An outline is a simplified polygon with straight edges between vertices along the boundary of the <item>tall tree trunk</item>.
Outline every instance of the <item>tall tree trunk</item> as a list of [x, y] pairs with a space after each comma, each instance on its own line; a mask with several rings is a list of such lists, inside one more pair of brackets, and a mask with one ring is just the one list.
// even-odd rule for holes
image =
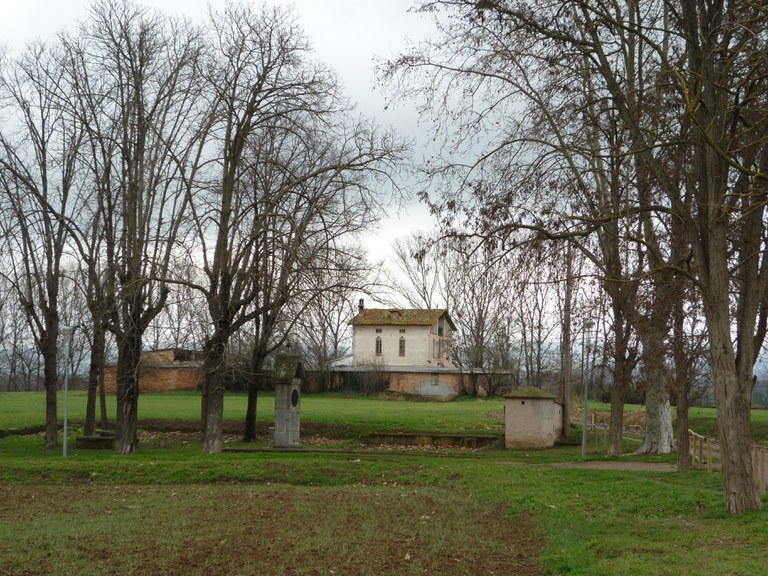
[[637, 453], [648, 454], [666, 454], [671, 452], [673, 448], [673, 435], [672, 412], [669, 394], [666, 388], [666, 381], [663, 375], [650, 373], [646, 376], [654, 377], [652, 381], [647, 383], [646, 398], [646, 427], [643, 443]]
[[630, 350], [629, 342], [630, 338], [630, 330], [621, 311], [623, 303], [618, 299], [614, 299], [612, 303], [614, 315], [613, 323], [614, 345], [613, 361], [614, 361], [613, 381], [610, 388], [611, 408], [609, 424], [607, 456], [612, 457], [623, 455], [624, 406], [632, 377], [632, 373], [636, 364], [636, 350]]
[[624, 426], [623, 417], [628, 385], [628, 381], [623, 378], [614, 381], [611, 387], [610, 401], [610, 414], [608, 436], [608, 445], [607, 454], [610, 458], [623, 455], [623, 434]]
[[247, 405], [244, 436], [243, 440], [246, 442], [253, 442], [256, 437], [256, 421], [258, 398], [258, 392], [264, 379], [264, 374], [255, 374], [251, 382], [249, 382], [248, 390]]
[[203, 451], [208, 454], [221, 453], [223, 446], [223, 426], [224, 396], [226, 380], [225, 373], [226, 338], [223, 333], [218, 331], [209, 339], [206, 349], [204, 368], [204, 387], [207, 391], [207, 399], [204, 410], [205, 414], [203, 440]]
[[225, 378], [223, 373], [219, 370], [211, 372], [206, 372], [205, 377], [208, 388], [208, 397], [206, 414], [205, 429], [203, 440], [203, 451], [208, 454], [221, 453], [223, 446], [223, 414], [224, 400]]
[[58, 362], [59, 358], [58, 349], [59, 319], [57, 310], [49, 308], [43, 311], [45, 327], [40, 340], [39, 349], [43, 357], [45, 397], [46, 426], [45, 447], [50, 450], [57, 446], [58, 433], [57, 406], [58, 370]]
[[677, 417], [676, 423], [677, 439], [677, 471], [686, 471], [691, 468], [689, 434], [688, 436], [689, 420], [688, 387], [683, 385], [677, 387], [676, 401]]
[[654, 322], [652, 326], [645, 326], [643, 337], [643, 372], [646, 385], [645, 403], [646, 407], [646, 424], [644, 440], [637, 453], [646, 454], [666, 454], [672, 451], [674, 442], [671, 405], [667, 387], [668, 373], [664, 364], [665, 352], [664, 340], [666, 331], [664, 326], [658, 326], [654, 321], [658, 321], [659, 317], [654, 315], [649, 322]]
[[611, 409], [609, 424], [607, 456], [612, 457], [623, 455], [624, 408], [633, 370], [635, 363], [635, 353], [628, 354], [627, 337], [620, 322], [615, 327], [616, 348], [614, 352], [614, 367], [613, 380], [610, 391]]
[[685, 314], [683, 299], [679, 297], [674, 304], [673, 321], [672, 353], [675, 373], [674, 384], [675, 382], [676, 403], [677, 467], [677, 471], [686, 471], [691, 468], [689, 434], [689, 399], [692, 358], [687, 355], [684, 330]]
[[[681, 22], [685, 30], [689, 82], [685, 86], [690, 104], [688, 113], [699, 130], [694, 135], [691, 171], [696, 175], [696, 219], [689, 228], [710, 342], [710, 363], [714, 381], [726, 512], [736, 514], [759, 509], [761, 505], [754, 486], [751, 453], [751, 402], [755, 357], [765, 335], [757, 337], [756, 324], [758, 312], [766, 299], [765, 240], [765, 185], [756, 186], [757, 177], [744, 171], [734, 179], [732, 160], [753, 168], [755, 159], [747, 151], [765, 140], [765, 127], [741, 133], [750, 122], [742, 115], [744, 98], [759, 98], [765, 91], [764, 75], [754, 82], [755, 91], [744, 92], [739, 88], [755, 80], [745, 81], [743, 74], [746, 62], [758, 57], [762, 59], [764, 51], [743, 52], [742, 38], [763, 34], [762, 5], [751, 14], [749, 3], [739, 3], [738, 10], [730, 3], [710, 3], [698, 0], [680, 3]], [[749, 17], [739, 21], [731, 20], [741, 11]], [[722, 34], [723, 28], [731, 28], [734, 33]], [[760, 27], [752, 28], [754, 22], [760, 22]]]
[[56, 447], [58, 436], [57, 403], [58, 370], [57, 361], [58, 356], [56, 352], [56, 340], [55, 336], [51, 338], [48, 334], [45, 337], [44, 348], [48, 349], [44, 356], [44, 375], [45, 397], [46, 428], [45, 443], [46, 449], [52, 449]]
[[570, 421], [573, 378], [572, 355], [571, 351], [572, 347], [572, 304], [574, 288], [572, 247], [570, 241], [566, 248], [566, 271], [561, 344], [561, 365], [560, 396], [562, 403], [562, 421], [561, 438], [566, 439], [570, 436]]
[[115, 449], [118, 453], [125, 454], [135, 452], [137, 445], [137, 439], [139, 384], [139, 377], [142, 341], [141, 333], [136, 330], [131, 330], [117, 337], [118, 351], [117, 376], [117, 410], [115, 440]]
[[209, 392], [210, 382], [204, 370], [203, 374], [204, 374], [201, 386], [201, 412], [200, 419], [201, 433], [200, 440], [204, 440], [206, 432], [208, 414]]
[[256, 415], [258, 399], [258, 390], [259, 386], [258, 381], [259, 376], [256, 376], [253, 381], [249, 382], [247, 400], [247, 406], [245, 424], [245, 428], [243, 440], [245, 442], [253, 442], [256, 437]]
[[100, 379], [103, 371], [105, 347], [105, 333], [100, 321], [93, 323], [93, 338], [90, 356], [85, 423], [84, 428], [84, 436], [91, 436], [95, 434], [96, 414], [96, 401]]
[[98, 385], [99, 387], [100, 411], [100, 415], [101, 425], [102, 429], [106, 429], [108, 424], [107, 408], [106, 399], [106, 393], [104, 383], [104, 370], [102, 369], [99, 375]]
[[[244, 441], [251, 442], [255, 440], [256, 436], [256, 420], [259, 388], [264, 388], [266, 377], [263, 371], [265, 355], [258, 343], [254, 347], [251, 359], [251, 373], [253, 376], [248, 388], [248, 397], [245, 426]], [[258, 323], [259, 328], [262, 323]]]
[[753, 478], [751, 439], [751, 399], [753, 384], [751, 366], [748, 375], [744, 369], [747, 365], [735, 366], [733, 353], [729, 353], [730, 343], [730, 332], [726, 323], [718, 330], [710, 329], [711, 361], [714, 379], [718, 427], [722, 467], [725, 510], [730, 513], [738, 514], [750, 510], [758, 510], [761, 506]]

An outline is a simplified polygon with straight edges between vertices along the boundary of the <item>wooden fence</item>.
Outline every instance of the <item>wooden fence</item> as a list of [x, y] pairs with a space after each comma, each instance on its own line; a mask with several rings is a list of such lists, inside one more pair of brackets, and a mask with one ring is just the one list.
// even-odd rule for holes
[[[689, 430], [689, 442], [692, 468], [697, 469], [706, 467], [708, 473], [712, 474], [714, 467], [719, 467], [720, 455], [720, 448], [711, 437], [705, 437]], [[768, 448], [752, 444], [752, 458], [753, 474], [757, 490], [760, 497], [765, 495], [768, 482]]]
[[691, 464], [694, 469], [698, 469], [706, 467], [708, 473], [711, 474], [715, 465], [715, 459], [720, 460], [719, 447], [715, 443], [713, 438], [703, 436], [689, 430], [689, 446], [691, 457]]

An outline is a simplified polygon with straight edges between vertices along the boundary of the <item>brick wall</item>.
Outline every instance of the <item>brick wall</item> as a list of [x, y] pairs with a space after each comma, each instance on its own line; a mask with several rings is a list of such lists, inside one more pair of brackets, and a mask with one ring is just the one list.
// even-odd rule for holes
[[433, 373], [425, 372], [390, 372], [389, 377], [389, 390], [391, 391], [430, 397], [443, 398], [452, 398], [458, 396], [461, 390], [460, 374], [437, 372]]
[[[149, 366], [141, 369], [139, 384], [140, 392], [162, 392], [184, 390], [195, 390], [202, 384], [202, 372], [198, 366]], [[116, 393], [116, 366], [106, 366], [104, 376], [105, 390], [109, 393]]]

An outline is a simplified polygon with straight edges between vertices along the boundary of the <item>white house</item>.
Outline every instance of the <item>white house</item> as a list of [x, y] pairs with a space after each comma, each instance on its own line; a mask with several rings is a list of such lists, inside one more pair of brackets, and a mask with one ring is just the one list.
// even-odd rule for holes
[[416, 368], [453, 368], [451, 344], [455, 327], [447, 311], [443, 309], [365, 309], [363, 300], [360, 300], [359, 312], [350, 322], [353, 328], [352, 348], [353, 352], [353, 366], [401, 367]]

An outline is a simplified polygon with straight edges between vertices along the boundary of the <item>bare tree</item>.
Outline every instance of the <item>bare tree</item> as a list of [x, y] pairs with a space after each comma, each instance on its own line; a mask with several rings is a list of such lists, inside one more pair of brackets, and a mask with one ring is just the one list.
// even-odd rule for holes
[[148, 330], [151, 334], [148, 338], [153, 348], [168, 348], [199, 349], [204, 341], [208, 324], [208, 316], [205, 309], [206, 305], [204, 297], [194, 286], [205, 281], [201, 270], [193, 264], [196, 255], [185, 249], [177, 251], [172, 267], [173, 281], [165, 307], [153, 321]]
[[[373, 221], [381, 196], [369, 186], [371, 176], [392, 162], [400, 150], [390, 135], [380, 136], [372, 126], [349, 118], [348, 105], [340, 96], [336, 79], [329, 70], [309, 59], [309, 45], [290, 10], [263, 6], [255, 8], [242, 4], [228, 4], [222, 12], [210, 15], [215, 49], [206, 71], [207, 88], [211, 93], [211, 135], [219, 174], [206, 174], [205, 186], [195, 199], [192, 216], [204, 262], [205, 285], [197, 286], [205, 296], [211, 323], [207, 338], [202, 412], [205, 452], [220, 452], [225, 382], [221, 376], [228, 338], [237, 330], [254, 321], [256, 341], [252, 358], [252, 373], [259, 375], [264, 358], [270, 352], [283, 307], [302, 289], [301, 275], [324, 273], [325, 266], [333, 266], [341, 237], [358, 231]], [[255, 413], [255, 385], [249, 399], [249, 414]]]
[[83, 129], [58, 106], [55, 96], [55, 83], [61, 71], [53, 50], [41, 45], [32, 45], [0, 75], [2, 98], [13, 111], [15, 118], [4, 123], [0, 138], [0, 193], [2, 197], [2, 223], [6, 248], [13, 260], [7, 278], [12, 282], [18, 301], [26, 315], [35, 344], [43, 360], [46, 397], [46, 448], [54, 448], [57, 442], [56, 394], [58, 378], [58, 353], [60, 280], [62, 261], [67, 245], [68, 232], [66, 222], [79, 207], [73, 190], [76, 168], [76, 157], [83, 138]]
[[4, 276], [0, 274], [0, 364], [6, 385], [7, 391], [28, 391], [40, 389], [39, 369], [40, 359], [39, 354], [34, 353], [34, 346], [30, 344], [32, 338], [28, 321], [18, 302], [13, 284]]
[[701, 396], [703, 366], [706, 362], [707, 348], [706, 332], [703, 323], [703, 315], [700, 309], [700, 299], [694, 289], [684, 300], [677, 299], [673, 312], [673, 334], [671, 342], [671, 357], [674, 374], [672, 390], [676, 399], [677, 467], [679, 471], [690, 470], [691, 464], [689, 438], [689, 408], [694, 400]]
[[305, 293], [309, 301], [292, 300], [286, 315], [296, 319], [288, 338], [290, 343], [301, 353], [307, 367], [315, 371], [316, 385], [320, 391], [332, 389], [335, 385], [333, 368], [335, 363], [351, 355], [351, 339], [349, 323], [355, 313], [357, 304], [355, 298], [371, 280], [371, 271], [367, 268], [365, 259], [362, 255], [354, 254], [355, 261], [361, 263], [305, 278], [314, 284], [309, 286]]
[[[478, 76], [515, 84], [525, 94], [526, 86], [509, 73], [523, 64], [538, 63], [533, 76], [566, 76], [578, 93], [587, 84], [592, 95], [587, 103], [603, 103], [616, 120], [614, 133], [622, 139], [624, 152], [602, 155], [607, 160], [625, 158], [628, 178], [608, 183], [637, 189], [633, 202], [617, 213], [598, 213], [597, 225], [620, 216], [628, 222], [626, 239], [633, 238], [635, 256], [625, 262], [638, 263], [647, 257], [652, 274], [654, 263], [673, 267], [695, 279], [701, 289], [711, 348], [711, 362], [718, 402], [719, 431], [724, 453], [724, 497], [726, 510], [736, 513], [759, 507], [752, 479], [750, 444], [750, 405], [754, 359], [765, 337], [768, 276], [763, 268], [765, 171], [768, 158], [764, 117], [766, 90], [766, 10], [763, 5], [742, 1], [712, 4], [702, 0], [612, 3], [575, 0], [559, 4], [556, 10], [547, 3], [522, 4], [504, 1], [466, 1], [424, 3], [425, 10], [449, 7], [456, 10], [455, 29], [467, 33], [460, 40], [472, 40], [487, 49], [475, 52]], [[664, 257], [647, 233], [669, 214], [679, 221], [688, 246], [678, 262]], [[559, 209], [544, 222], [529, 216], [515, 223], [517, 227], [531, 227], [549, 234], [562, 229]], [[669, 326], [669, 314], [658, 310], [645, 316], [655, 327]], [[543, 102], [530, 90], [526, 93], [541, 114], [552, 114], [552, 102]], [[398, 62], [400, 66], [419, 67], [431, 64], [411, 54]], [[563, 84], [555, 102], [567, 101], [575, 91]], [[615, 306], [614, 322], [623, 314], [631, 324], [630, 308]], [[628, 220], [625, 216], [654, 213], [653, 220]], [[592, 173], [578, 166], [571, 174], [589, 179]], [[484, 120], [495, 108], [480, 109], [476, 116]], [[670, 149], [674, 157], [688, 161], [670, 161]], [[585, 106], [569, 107], [575, 114]], [[486, 125], [476, 121], [477, 131]], [[582, 125], [567, 121], [564, 126]]]
[[[169, 266], [202, 142], [200, 121], [203, 104], [200, 99], [199, 64], [202, 46], [198, 33], [184, 22], [169, 19], [127, 1], [116, 3], [97, 1], [75, 35], [61, 37], [67, 48], [67, 69], [61, 83], [62, 98], [87, 132], [89, 153], [87, 160], [96, 211], [80, 229], [101, 232], [98, 245], [87, 244], [88, 232], [81, 232], [80, 256], [90, 260], [89, 271], [95, 292], [103, 295], [108, 307], [101, 320], [115, 335], [118, 352], [116, 449], [123, 454], [135, 450], [139, 385], [138, 378], [143, 334], [154, 317], [161, 311], [167, 299]], [[94, 321], [100, 320], [100, 310], [94, 310]]]
[[407, 302], [411, 307], [433, 309], [445, 304], [445, 287], [443, 282], [445, 278], [444, 245], [439, 240], [435, 234], [429, 235], [415, 233], [409, 236], [396, 240], [393, 245], [395, 273], [390, 274], [389, 283], [393, 286], [393, 290]]
[[443, 241], [439, 246], [437, 265], [440, 269], [441, 296], [457, 327], [457, 333], [454, 339], [454, 358], [464, 370], [469, 381], [468, 391], [473, 394], [478, 393], [478, 381], [481, 373], [487, 384], [486, 393], [493, 395], [498, 384], [497, 371], [512, 371], [512, 350], [515, 333], [519, 331], [520, 317], [513, 313], [514, 283], [516, 278], [513, 266], [490, 245], [471, 238], [452, 238]]
[[[692, 272], [702, 291], [710, 341], [711, 359], [718, 405], [718, 423], [723, 450], [724, 496], [726, 510], [736, 513], [759, 507], [752, 477], [750, 450], [750, 409], [753, 365], [765, 333], [763, 314], [768, 278], [762, 269], [763, 219], [765, 184], [766, 150], [765, 123], [751, 121], [764, 101], [767, 87], [765, 7], [741, 1], [716, 6], [694, 0], [682, 2], [660, 2], [642, 11], [632, 2], [625, 11], [607, 9], [603, 12], [585, 3], [574, 3], [575, 12], [585, 24], [586, 35], [577, 41], [588, 44], [592, 60], [631, 135], [641, 173], [651, 175], [681, 223], [693, 257]], [[682, 111], [671, 135], [656, 129], [644, 107], [636, 105], [646, 92], [631, 91], [633, 83], [640, 78], [657, 78], [669, 87], [665, 92]], [[619, 41], [635, 48], [644, 66], [633, 69], [620, 65], [613, 50], [601, 32], [608, 29], [619, 31]], [[679, 141], [692, 150], [688, 171], [666, 162], [659, 149]], [[734, 224], [733, 212], [744, 214], [744, 223]], [[679, 185], [681, 173], [686, 186]], [[740, 106], [747, 101], [755, 106]]]
[[[440, 21], [441, 39], [414, 47], [409, 53], [383, 66], [382, 73], [404, 97], [423, 97], [425, 113], [436, 117], [435, 130], [445, 138], [444, 155], [432, 160], [425, 171], [439, 189], [429, 204], [444, 219], [444, 229], [462, 235], [466, 228], [509, 251], [525, 251], [529, 243], [567, 240], [590, 260], [614, 303], [615, 373], [612, 390], [612, 428], [610, 453], [622, 452], [623, 404], [633, 365], [628, 348], [638, 275], [645, 273], [637, 254], [636, 223], [628, 220], [631, 165], [624, 157], [628, 145], [609, 103], [599, 99], [579, 51], [536, 45], [535, 34], [507, 34], [505, 20], [489, 17], [472, 2], [428, 2], [423, 9], [455, 9], [460, 17]], [[465, 157], [477, 158], [467, 165]]]
[[[78, 215], [77, 222], [70, 225], [71, 237], [79, 249], [80, 257], [77, 267], [67, 270], [70, 282], [71, 298], [62, 303], [62, 315], [67, 317], [66, 325], [80, 328], [74, 334], [75, 341], [82, 337], [83, 346], [77, 349], [87, 349], [89, 353], [88, 381], [84, 435], [89, 436], [94, 434], [96, 425], [96, 403], [98, 394], [100, 413], [100, 421], [102, 428], [107, 428], [106, 392], [104, 386], [104, 367], [109, 335], [107, 329], [111, 298], [106, 293], [99, 248], [103, 240], [98, 216], [88, 224], [84, 211]], [[86, 201], [94, 199], [85, 195]], [[86, 228], [82, 229], [84, 223]]]
[[561, 437], [565, 439], [569, 438], [570, 431], [571, 408], [573, 389], [573, 331], [572, 316], [576, 286], [576, 275], [574, 263], [574, 251], [571, 243], [567, 243], [565, 250], [565, 260], [564, 267], [560, 269], [565, 273], [561, 278], [563, 289], [558, 292], [559, 296], [557, 300], [559, 309], [559, 315], [562, 320], [562, 328], [560, 342], [561, 359], [559, 389], [559, 397], [562, 403]]

